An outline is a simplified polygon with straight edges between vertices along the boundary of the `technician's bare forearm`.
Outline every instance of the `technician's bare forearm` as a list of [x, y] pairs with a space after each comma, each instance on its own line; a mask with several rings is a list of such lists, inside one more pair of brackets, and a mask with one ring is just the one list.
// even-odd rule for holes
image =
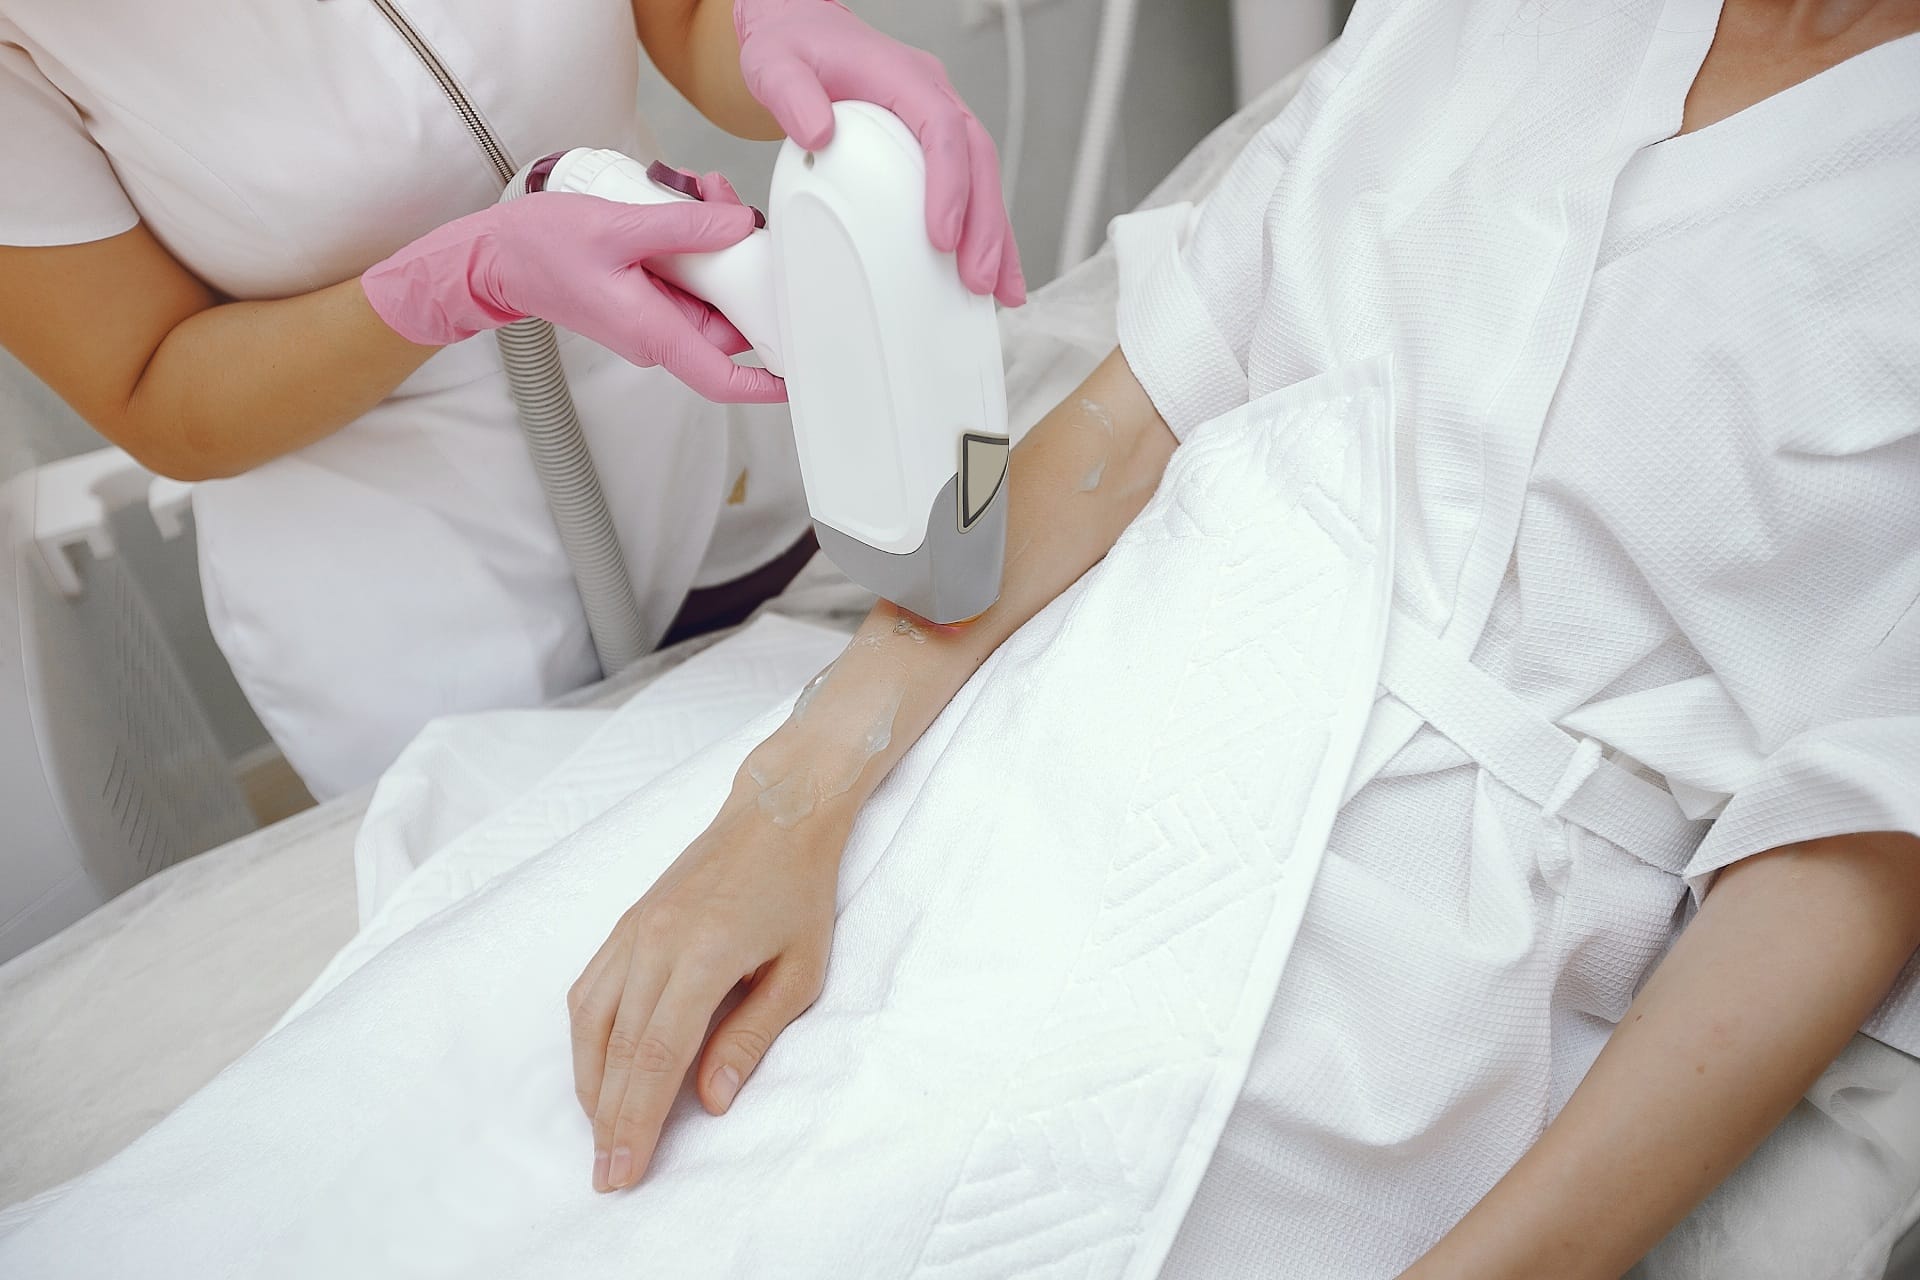
[[127, 420], [145, 447], [133, 449], [149, 467], [177, 478], [193, 480], [235, 475], [331, 434], [374, 408], [436, 350], [400, 339], [371, 309], [356, 279], [312, 293], [278, 301], [227, 303], [193, 315], [168, 332], [127, 403]]
[[350, 423], [383, 399], [433, 352], [400, 338], [372, 311], [357, 279], [282, 300], [225, 303], [169, 255], [143, 225], [101, 241], [54, 247], [0, 247], [0, 341], [102, 434], [159, 473], [188, 481], [229, 476], [306, 445]]

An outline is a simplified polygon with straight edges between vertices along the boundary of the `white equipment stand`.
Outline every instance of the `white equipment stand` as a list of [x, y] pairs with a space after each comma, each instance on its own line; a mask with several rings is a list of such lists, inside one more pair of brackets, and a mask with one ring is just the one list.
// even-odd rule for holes
[[8, 531], [6, 554], [0, 558], [0, 859], [0, 962], [24, 951], [157, 870], [253, 829], [255, 824], [231, 768], [141, 588], [117, 556], [111, 522], [118, 511], [144, 504], [166, 539], [183, 532], [188, 509], [188, 487], [157, 479], [118, 449], [107, 449], [24, 470], [0, 484], [0, 527]]

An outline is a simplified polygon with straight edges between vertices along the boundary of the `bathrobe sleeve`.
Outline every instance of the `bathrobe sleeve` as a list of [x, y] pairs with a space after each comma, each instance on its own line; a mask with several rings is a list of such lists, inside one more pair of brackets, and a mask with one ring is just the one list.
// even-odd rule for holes
[[[1177, 438], [1184, 439], [1194, 427], [1247, 401], [1247, 355], [1265, 294], [1264, 225], [1268, 204], [1301, 137], [1349, 66], [1350, 51], [1368, 28], [1367, 15], [1358, 9], [1348, 31], [1316, 64], [1293, 99], [1247, 146], [1213, 192], [1198, 206], [1185, 202], [1117, 217], [1109, 228], [1118, 260], [1118, 336], [1123, 355]], [[1365, 9], [1388, 10], [1388, 0], [1381, 0]]]
[[[1789, 309], [1796, 341], [1755, 349], [1816, 402], [1795, 410], [1790, 391], [1748, 398], [1744, 482], [1731, 465], [1698, 477], [1695, 493], [1740, 492], [1742, 501], [1707, 504], [1716, 529], [1686, 543], [1695, 567], [1683, 590], [1663, 593], [1752, 725], [1751, 765], [1731, 785], [1723, 808], [1684, 873], [1696, 894], [1708, 891], [1713, 874], [1740, 859], [1793, 843], [1860, 832], [1893, 831], [1920, 835], [1920, 500], [1920, 404], [1911, 381], [1914, 365], [1897, 347], [1912, 330], [1913, 271], [1891, 267], [1876, 273], [1909, 316], [1893, 326], [1854, 288], [1833, 285], [1838, 302], [1798, 295]], [[1920, 1055], [1920, 955], [1864, 1030], [1905, 1053]], [[1868, 270], [1832, 272], [1844, 283], [1868, 280]], [[1859, 368], [1891, 371], [1891, 376], [1853, 376]], [[1823, 367], [1847, 374], [1822, 380]]]
[[1741, 859], [1780, 846], [1835, 835], [1874, 831], [1903, 831], [1920, 836], [1920, 711], [1839, 721], [1802, 732], [1771, 753], [1756, 774], [1732, 796], [1686, 870], [1688, 878], [1702, 884], [1715, 871]]
[[[1871, 831], [1902, 831], [1920, 836], [1920, 712], [1840, 720], [1800, 733], [1769, 754], [1760, 770], [1733, 795], [1685, 872], [1696, 893], [1705, 892], [1716, 871], [1741, 859], [1780, 846], [1821, 837]], [[1861, 1030], [1908, 1055], [1920, 1056], [1920, 955], [1911, 959], [1887, 998]], [[1920, 659], [1920, 652], [1909, 645], [1908, 660]]]
[[0, 171], [8, 175], [8, 190], [0, 202], [0, 245], [41, 246], [84, 243], [123, 233], [136, 225], [139, 217], [116, 177], [108, 159], [88, 134], [78, 109], [43, 74], [22, 47], [11, 40], [17, 34], [8, 23], [0, 19]]
[[[1670, 364], [1621, 365], [1622, 382], [1637, 373], [1640, 391], [1686, 407], [1674, 430], [1699, 430], [1703, 442], [1663, 468], [1675, 475], [1637, 486], [1638, 525], [1619, 534], [1646, 562], [1654, 589], [1750, 724], [1749, 764], [1729, 776], [1724, 807], [1685, 872], [1698, 890], [1713, 872], [1741, 858], [1795, 842], [1864, 831], [1920, 831], [1920, 364], [1911, 341], [1920, 312], [1920, 275], [1905, 214], [1920, 188], [1911, 165], [1858, 162], [1854, 180], [1831, 191], [1813, 181], [1799, 199], [1761, 207], [1746, 221], [1721, 220], [1711, 231], [1736, 247], [1708, 281], [1726, 308], [1695, 316], [1699, 334], [1658, 333], [1675, 353]], [[1865, 209], [1842, 236], [1823, 232], [1832, 210], [1851, 202]], [[1739, 289], [1719, 283], [1742, 272], [1755, 278]], [[1698, 243], [1698, 237], [1677, 240], [1675, 255]], [[1664, 542], [1657, 567], [1646, 552]], [[1813, 243], [1828, 251], [1809, 261]]]

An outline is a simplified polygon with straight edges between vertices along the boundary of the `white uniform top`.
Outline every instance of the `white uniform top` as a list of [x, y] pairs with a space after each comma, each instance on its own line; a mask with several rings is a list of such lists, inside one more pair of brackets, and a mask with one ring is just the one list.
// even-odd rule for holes
[[[428, 229], [494, 202], [501, 185], [472, 135], [403, 37], [373, 3], [68, 3], [64, 0], [0, 0], [0, 165], [9, 179], [0, 207], [0, 244], [84, 243], [145, 224], [182, 263], [223, 295], [247, 300], [295, 295], [348, 279]], [[333, 436], [235, 479], [203, 484], [194, 493], [203, 580], [213, 630], [263, 721], [315, 792], [330, 795], [375, 775], [428, 717], [463, 710], [537, 703], [594, 677], [598, 670], [576, 591], [519, 433], [493, 338], [485, 334], [437, 354], [371, 413]], [[562, 334], [562, 352], [649, 630], [661, 635], [690, 585], [720, 582], [762, 564], [807, 527], [783, 407], [735, 412], [707, 404], [661, 370], [639, 370], [584, 339]], [[564, 6], [409, 0], [400, 11], [456, 78], [516, 164], [571, 145], [608, 146], [646, 158], [656, 149], [636, 109], [639, 59], [630, 6], [622, 0], [577, 0]], [[745, 470], [745, 503], [727, 504]]]
[[[1730, 862], [1793, 841], [1858, 830], [1920, 830], [1920, 259], [1920, 35], [1882, 46], [1696, 134], [1668, 140], [1714, 25], [1716, 4], [1672, 0], [1661, 14], [1598, 19], [1488, 0], [1361, 3], [1345, 36], [1186, 225], [1183, 243], [1144, 233], [1162, 211], [1121, 221], [1121, 346], [1176, 434], [1250, 398], [1384, 351], [1393, 355], [1399, 479], [1395, 626], [1440, 635], [1540, 718], [1661, 775], [1691, 816], [1716, 818], [1695, 852], [1649, 861], [1516, 792], [1485, 762], [1387, 696], [1377, 712], [1247, 1080], [1167, 1264], [1167, 1276], [1379, 1276], [1409, 1265], [1513, 1164], [1569, 1095], [1685, 919], [1689, 892]], [[1658, 29], [1617, 125], [1577, 119], [1620, 97], [1620, 84], [1584, 88], [1579, 79]], [[1919, 961], [1867, 1030], [1908, 1053], [1920, 1052]], [[1619, 175], [1588, 183], [1579, 166], [1593, 135], [1646, 142]], [[1538, 396], [1526, 387], [1538, 335], [1564, 331]]]

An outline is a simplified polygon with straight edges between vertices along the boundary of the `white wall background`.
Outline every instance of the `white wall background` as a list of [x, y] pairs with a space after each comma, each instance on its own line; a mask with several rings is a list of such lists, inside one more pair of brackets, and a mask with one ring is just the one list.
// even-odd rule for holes
[[[1228, 0], [1141, 0], [1129, 88], [1110, 172], [1104, 217], [1131, 207], [1202, 135], [1234, 109], [1235, 86]], [[1029, 74], [1026, 154], [1019, 180], [1016, 224], [1029, 282], [1036, 287], [1051, 275], [1078, 136], [1101, 0], [1025, 0]], [[189, 539], [162, 546], [143, 517], [133, 516], [117, 527], [124, 553], [142, 577], [227, 749], [237, 755], [266, 741], [206, 631]], [[939, 54], [955, 84], [998, 141], [1005, 138], [1007, 90], [1005, 49], [998, 20], [978, 26], [967, 23], [968, 0], [852, 0], [851, 7], [880, 29]], [[708, 124], [650, 73], [642, 89], [642, 103], [669, 158], [686, 165], [727, 171], [750, 202], [764, 199], [775, 146], [734, 140]], [[20, 455], [44, 461], [99, 447], [105, 442], [0, 350], [0, 463]], [[1320, 4], [1321, 0], [1252, 0], [1272, 5]]]
[[[1235, 105], [1230, 0], [1140, 0], [1125, 107], [1109, 172], [1106, 217], [1129, 208]], [[1036, 287], [1052, 276], [1101, 12], [1101, 0], [1024, 0], [1028, 66], [1026, 149], [1018, 184], [1015, 225], [1029, 282]], [[878, 28], [939, 55], [958, 90], [999, 143], [1006, 139], [1008, 89], [1005, 46], [999, 19], [975, 26], [966, 19], [979, 0], [848, 0], [849, 6]], [[657, 77], [643, 83], [642, 104], [670, 159], [701, 168], [723, 168], [749, 202], [764, 199], [776, 146], [732, 139], [706, 123]], [[1252, 0], [1254, 4], [1322, 10], [1321, 0]]]

